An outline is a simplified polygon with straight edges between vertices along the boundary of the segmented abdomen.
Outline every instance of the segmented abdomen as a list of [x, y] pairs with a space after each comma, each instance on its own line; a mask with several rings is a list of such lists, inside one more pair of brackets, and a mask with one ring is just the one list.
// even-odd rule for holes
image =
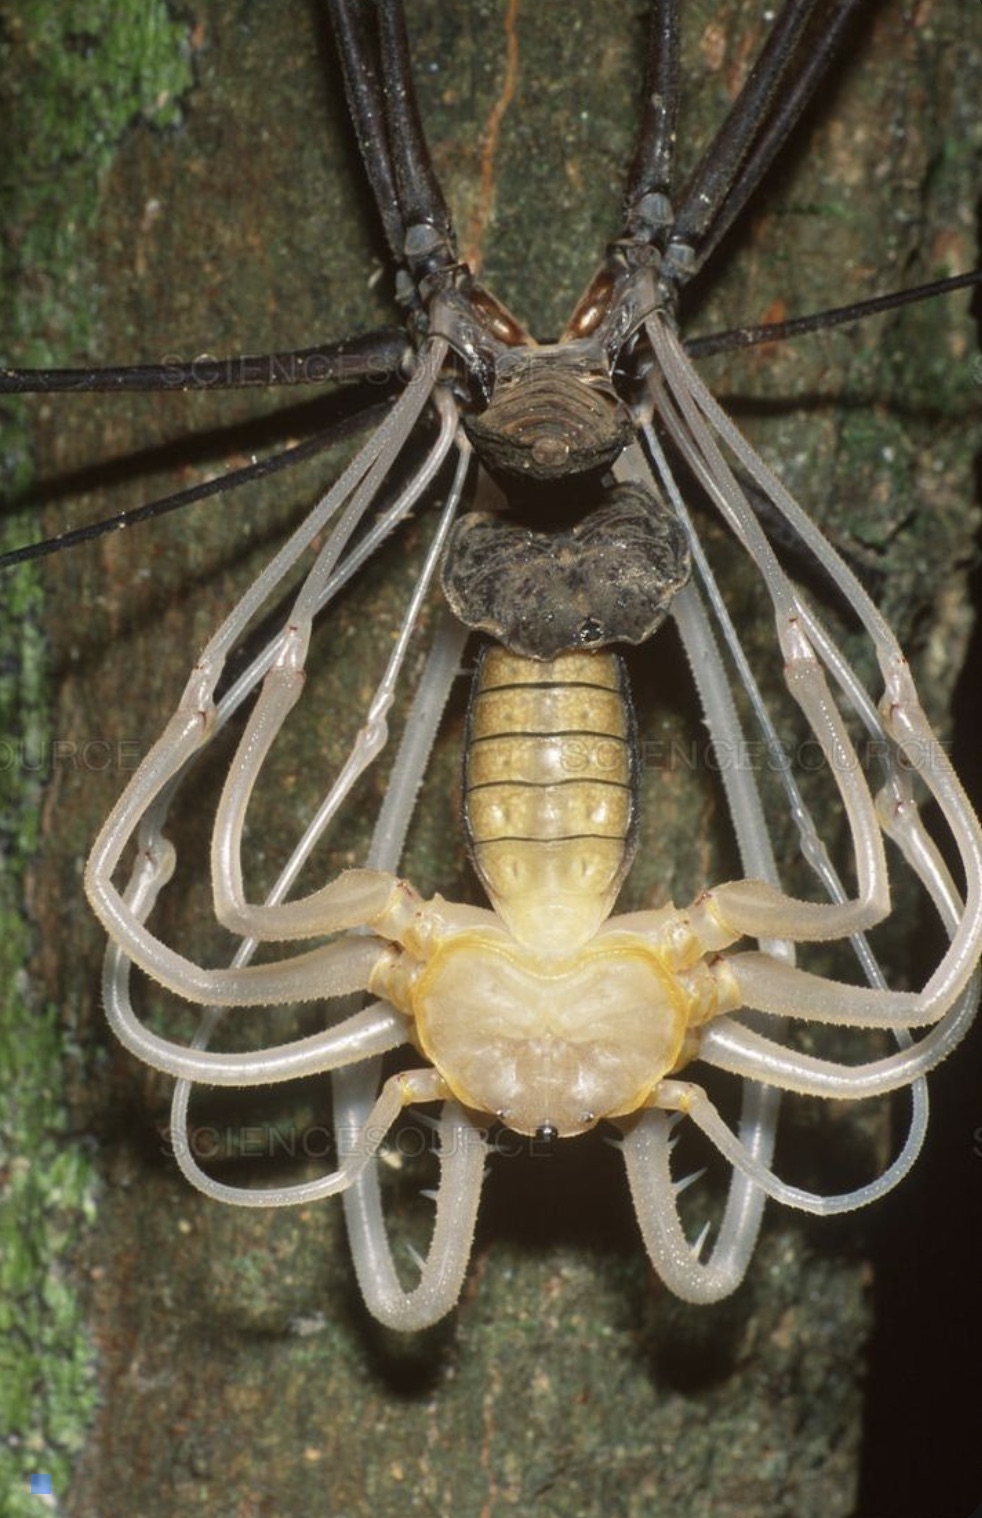
[[633, 854], [636, 828], [636, 747], [630, 699], [621, 661], [612, 653], [569, 653], [548, 661], [529, 660], [494, 645], [486, 650], [475, 678], [469, 714], [464, 769], [464, 823], [473, 862], [494, 905], [516, 936], [526, 941], [537, 934], [573, 942], [588, 935], [609, 912]]

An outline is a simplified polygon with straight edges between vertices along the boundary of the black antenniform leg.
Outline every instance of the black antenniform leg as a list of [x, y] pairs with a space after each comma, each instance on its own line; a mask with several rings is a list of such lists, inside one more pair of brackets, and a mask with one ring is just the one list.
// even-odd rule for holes
[[685, 189], [672, 234], [672, 247], [687, 256], [669, 259], [665, 273], [670, 283], [681, 288], [702, 265], [762, 178], [792, 126], [814, 93], [848, 20], [860, 3], [856, 0], [787, 0], [743, 89]]
[[[324, 452], [383, 419], [389, 409], [386, 401], [371, 407], [364, 407], [346, 417], [342, 416], [329, 427], [303, 442], [290, 444], [279, 452], [200, 483], [123, 511], [115, 515], [0, 554], [0, 571], [59, 552], [65, 549], [168, 514], [205, 499], [230, 494], [240, 486], [281, 472]], [[74, 371], [51, 371], [64, 374]]]
[[415, 227], [431, 227], [447, 247], [451, 246], [452, 236], [449, 212], [436, 176], [422, 127], [416, 97], [402, 0], [378, 0], [379, 29], [388, 129], [403, 218], [410, 237]]
[[401, 264], [404, 258], [405, 224], [399, 200], [395, 170], [392, 162], [381, 83], [375, 66], [364, 6], [351, 0], [328, 0], [328, 8], [343, 70], [349, 113], [356, 131], [359, 150], [373, 193], [390, 250], [396, 262]]
[[811, 28], [805, 42], [803, 60], [800, 71], [775, 102], [771, 118], [761, 132], [712, 225], [708, 227], [697, 265], [702, 267], [748, 202], [812, 98], [840, 44], [844, 32], [859, 6], [859, 0], [839, 0], [828, 19], [822, 18], [821, 29]]
[[433, 167], [420, 120], [412, 73], [402, 0], [378, 0], [373, 9], [378, 34], [372, 37], [365, 6], [350, 0], [328, 0], [343, 68], [350, 111], [356, 126], [359, 146], [380, 212], [388, 242], [398, 263], [407, 267], [416, 285], [431, 275], [454, 268], [458, 260], [447, 207]]
[[766, 116], [772, 101], [793, 67], [802, 33], [822, 0], [788, 0], [774, 22], [765, 44], [748, 78], [721, 128], [694, 173], [678, 210], [674, 235], [675, 240], [699, 252], [707, 230], [712, 224]]
[[626, 230], [630, 236], [653, 242], [665, 228], [665, 220], [672, 191], [674, 151], [676, 142], [679, 95], [680, 54], [677, 0], [658, 0], [651, 17], [644, 111], [626, 189]]
[[316, 347], [265, 355], [239, 355], [222, 358], [205, 358], [148, 365], [130, 365], [99, 369], [84, 368], [0, 370], [0, 394], [27, 393], [125, 393], [271, 387], [390, 376], [397, 373], [407, 350], [407, 338], [400, 328], [385, 328]]
[[982, 269], [934, 281], [909, 289], [852, 303], [805, 316], [774, 323], [755, 324], [685, 340], [686, 352], [693, 358], [703, 358], [718, 353], [786, 339], [855, 322], [865, 318], [960, 290], [982, 285]]

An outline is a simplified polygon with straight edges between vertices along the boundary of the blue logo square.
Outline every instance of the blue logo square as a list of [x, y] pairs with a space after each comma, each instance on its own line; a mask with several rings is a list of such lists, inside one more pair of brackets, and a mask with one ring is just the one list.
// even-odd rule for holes
[[42, 1495], [52, 1495], [52, 1477], [48, 1474], [34, 1474], [30, 1476], [30, 1490], [31, 1494]]

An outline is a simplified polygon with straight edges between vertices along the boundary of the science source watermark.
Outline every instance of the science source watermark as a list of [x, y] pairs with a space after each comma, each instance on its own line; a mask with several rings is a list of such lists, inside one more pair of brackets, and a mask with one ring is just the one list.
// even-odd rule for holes
[[[774, 772], [817, 773], [827, 769], [853, 772], [857, 761], [862, 769], [891, 766], [919, 773], [929, 773], [940, 758], [947, 757], [950, 745], [937, 739], [913, 742], [902, 751], [886, 740], [870, 738], [856, 744], [853, 755], [841, 750], [831, 759], [816, 737], [776, 744], [754, 739], [718, 742], [708, 739], [652, 739], [641, 736], [637, 745], [637, 762], [640, 770], [693, 773]], [[624, 763], [623, 744], [615, 739], [570, 735], [546, 741], [556, 744], [559, 768], [570, 776], [616, 772]], [[528, 738], [529, 747], [542, 743], [542, 738]]]
[[[885, 740], [871, 738], [856, 744], [853, 758], [841, 753], [831, 760], [815, 736], [776, 745], [754, 739], [718, 743], [710, 739], [642, 738], [637, 743], [636, 763], [641, 771], [724, 774], [732, 771], [817, 773], [827, 769], [853, 770], [857, 760], [862, 770], [893, 765], [903, 770], [929, 774], [939, 757], [947, 755], [951, 745], [937, 739], [914, 743], [901, 751]], [[142, 741], [99, 737], [36, 740], [0, 738], [0, 773], [30, 774], [44, 781], [59, 772], [125, 776], [135, 772], [146, 750]], [[572, 734], [552, 737], [531, 736], [525, 741], [538, 750], [544, 742], [555, 748], [558, 766], [568, 777], [612, 774], [624, 767], [624, 742], [611, 738]]]
[[180, 1156], [202, 1166], [233, 1158], [261, 1162], [308, 1162], [334, 1167], [367, 1145], [378, 1152], [384, 1161], [395, 1167], [434, 1154], [442, 1158], [479, 1148], [484, 1152], [505, 1158], [552, 1156], [555, 1147], [549, 1135], [523, 1137], [498, 1124], [485, 1128], [466, 1123], [437, 1131], [435, 1125], [408, 1120], [396, 1128], [351, 1127], [317, 1124], [301, 1127], [257, 1124], [195, 1125], [180, 1134], [169, 1129], [163, 1130], [161, 1150], [166, 1157]]
[[[349, 352], [326, 351], [315, 348], [279, 354], [221, 357], [204, 352], [189, 359], [175, 353], [164, 355], [159, 364], [162, 390], [174, 389], [182, 391], [234, 387], [272, 387], [280, 385], [314, 384], [332, 380], [353, 380], [362, 384], [386, 387], [406, 380], [401, 353], [398, 361], [378, 363], [366, 369], [366, 357], [356, 346]], [[410, 359], [412, 351], [407, 339], [403, 357]]]
[[139, 741], [114, 738], [91, 737], [66, 739], [54, 738], [40, 740], [0, 738], [0, 773], [30, 774], [45, 780], [61, 770], [83, 774], [129, 774], [137, 768], [145, 750], [145, 745]]

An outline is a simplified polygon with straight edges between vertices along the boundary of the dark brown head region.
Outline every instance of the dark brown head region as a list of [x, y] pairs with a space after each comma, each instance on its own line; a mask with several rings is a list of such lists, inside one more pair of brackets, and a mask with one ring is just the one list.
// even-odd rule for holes
[[593, 475], [608, 468], [633, 438], [631, 415], [607, 381], [588, 380], [538, 357], [533, 348], [517, 372], [498, 384], [485, 411], [465, 419], [465, 428], [482, 463], [510, 495], [524, 486], [554, 484], [573, 477]]

